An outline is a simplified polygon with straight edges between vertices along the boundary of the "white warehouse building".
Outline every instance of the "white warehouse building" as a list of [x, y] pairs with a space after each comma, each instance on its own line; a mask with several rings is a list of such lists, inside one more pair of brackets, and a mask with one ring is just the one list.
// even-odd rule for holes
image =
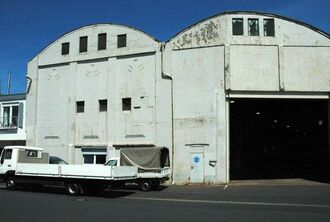
[[84, 27], [68, 33], [56, 40], [29, 62], [28, 68], [29, 90], [27, 94], [27, 144], [46, 148], [50, 153], [76, 164], [98, 164], [117, 154], [120, 147], [143, 146], [164, 146], [169, 148], [173, 173], [173, 181], [179, 184], [191, 182], [202, 183], [227, 183], [235, 179], [299, 178], [328, 181], [330, 164], [330, 101], [330, 35], [304, 23], [276, 15], [252, 12], [226, 12], [206, 19], [184, 30], [165, 43], [161, 43], [143, 32], [126, 26], [110, 24], [101, 24]]

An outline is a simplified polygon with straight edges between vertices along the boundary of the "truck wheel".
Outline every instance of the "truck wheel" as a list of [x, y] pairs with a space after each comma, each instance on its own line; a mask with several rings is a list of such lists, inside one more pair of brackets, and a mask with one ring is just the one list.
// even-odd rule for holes
[[81, 185], [78, 183], [70, 182], [66, 184], [66, 190], [68, 195], [75, 196], [82, 194], [83, 194], [83, 190]]
[[141, 190], [146, 192], [151, 190], [152, 186], [152, 182], [150, 181], [142, 181], [140, 184], [140, 186]]
[[6, 180], [5, 186], [6, 184], [6, 189], [10, 190], [14, 190], [16, 187], [16, 182], [15, 177], [8, 177]]

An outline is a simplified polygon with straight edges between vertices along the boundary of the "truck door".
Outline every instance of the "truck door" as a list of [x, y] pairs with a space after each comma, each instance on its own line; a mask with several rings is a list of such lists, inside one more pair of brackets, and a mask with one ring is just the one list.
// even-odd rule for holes
[[4, 174], [9, 170], [13, 170], [14, 168], [14, 163], [12, 158], [13, 154], [13, 150], [11, 149], [4, 149], [1, 156], [0, 167], [0, 174]]

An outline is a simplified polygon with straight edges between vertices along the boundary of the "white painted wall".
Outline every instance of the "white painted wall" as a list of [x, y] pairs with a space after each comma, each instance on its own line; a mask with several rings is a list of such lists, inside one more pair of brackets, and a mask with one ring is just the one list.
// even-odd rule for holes
[[[293, 92], [300, 93], [330, 92], [330, 68], [329, 64], [330, 40], [322, 33], [312, 29], [304, 24], [273, 15], [239, 12], [241, 13], [225, 13], [202, 21], [186, 29], [171, 39], [166, 45], [164, 65], [165, 72], [173, 76], [174, 108], [174, 150], [175, 170], [174, 179], [176, 183], [185, 183], [190, 181], [190, 154], [195, 147], [190, 144], [208, 144], [202, 148], [198, 147], [199, 151], [203, 151], [205, 155], [204, 176], [204, 182], [219, 183], [228, 183], [229, 179], [229, 116], [228, 101], [226, 97], [229, 93], [238, 92], [263, 96], [265, 92], [289, 94]], [[275, 24], [275, 37], [263, 36], [263, 22], [264, 18], [274, 18]], [[244, 36], [232, 36], [232, 18], [243, 18]], [[248, 36], [248, 18], [259, 18], [259, 36]], [[209, 160], [217, 160], [216, 167], [209, 166]]]
[[[149, 144], [169, 147], [174, 159], [173, 167], [175, 183], [186, 183], [190, 181], [191, 167], [191, 153], [198, 152], [203, 154], [204, 162], [203, 169], [204, 183], [228, 183], [229, 179], [229, 118], [228, 101], [225, 97], [232, 92], [264, 96], [266, 92], [286, 95], [290, 96], [292, 92], [310, 94], [330, 91], [329, 36], [304, 24], [284, 18], [267, 14], [239, 12], [221, 14], [202, 21], [184, 30], [167, 42], [165, 46], [165, 52], [161, 52], [161, 44], [149, 36], [137, 30], [122, 26], [105, 24], [84, 27], [64, 35], [50, 45], [30, 62], [28, 68], [28, 76], [33, 80], [27, 99], [27, 144], [42, 146], [73, 163], [82, 163], [81, 147], [99, 146], [107, 147], [108, 157], [117, 155], [118, 151], [113, 149], [114, 145], [141, 144]], [[264, 18], [275, 18], [275, 37], [263, 36], [263, 22]], [[244, 36], [232, 36], [232, 18], [244, 18]], [[259, 18], [260, 36], [248, 36], [247, 18]], [[107, 50], [97, 51], [97, 35], [104, 32], [108, 33]], [[78, 53], [79, 36], [87, 36], [89, 44], [87, 53]], [[122, 112], [122, 100], [125, 96], [132, 98], [132, 112]], [[127, 47], [118, 49], [116, 45], [117, 34], [127, 34]], [[102, 113], [98, 112], [98, 99], [108, 99], [108, 112]], [[61, 56], [60, 51], [62, 42], [70, 42], [70, 55]], [[76, 114], [75, 103], [80, 100], [85, 101], [85, 112]], [[55, 134], [59, 139], [44, 139]]]
[[[32, 80], [30, 91], [27, 96], [29, 111], [29, 119], [27, 129], [28, 137], [27, 144], [44, 147], [52, 155], [58, 156], [72, 163], [82, 164], [82, 158], [81, 147], [106, 147], [109, 158], [116, 154], [114, 147], [118, 145], [145, 145], [166, 146], [171, 150], [172, 146], [171, 135], [171, 98], [164, 99], [164, 93], [170, 92], [170, 82], [163, 79], [161, 75], [160, 48], [161, 44], [142, 32], [128, 27], [108, 24], [101, 24], [84, 27], [64, 35], [49, 46], [30, 62], [28, 68], [28, 75]], [[107, 33], [107, 50], [97, 51], [97, 37], [99, 33]], [[79, 54], [79, 36], [88, 36], [88, 52]], [[121, 34], [127, 34], [127, 46], [123, 48], [117, 48], [117, 36]], [[130, 112], [122, 111], [122, 98], [132, 98], [132, 108]], [[61, 46], [62, 42], [70, 42], [70, 55], [61, 55]], [[99, 112], [99, 100], [107, 99], [108, 107], [107, 112]], [[83, 113], [76, 113], [76, 101], [85, 101], [85, 109]], [[156, 109], [162, 111], [160, 115], [156, 115]], [[162, 99], [165, 101], [158, 101], [158, 96]], [[161, 133], [156, 134], [156, 128]]]

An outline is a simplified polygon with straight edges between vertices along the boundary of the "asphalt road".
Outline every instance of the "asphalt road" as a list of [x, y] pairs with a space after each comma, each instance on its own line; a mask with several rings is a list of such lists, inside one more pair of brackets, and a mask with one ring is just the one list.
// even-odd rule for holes
[[44, 188], [40, 190], [26, 189], [15, 191], [10, 191], [0, 188], [0, 221], [44, 221], [48, 222], [55, 221], [135, 221], [181, 221], [197, 222], [204, 221], [263, 221], [300, 221], [330, 221], [330, 185], [316, 185], [314, 186], [231, 186], [227, 187], [217, 186], [210, 187], [202, 186], [176, 186], [162, 187], [160, 191], [144, 192], [132, 189], [117, 191], [109, 191], [97, 196], [88, 196], [74, 197], [65, 195], [64, 190], [59, 188]]

